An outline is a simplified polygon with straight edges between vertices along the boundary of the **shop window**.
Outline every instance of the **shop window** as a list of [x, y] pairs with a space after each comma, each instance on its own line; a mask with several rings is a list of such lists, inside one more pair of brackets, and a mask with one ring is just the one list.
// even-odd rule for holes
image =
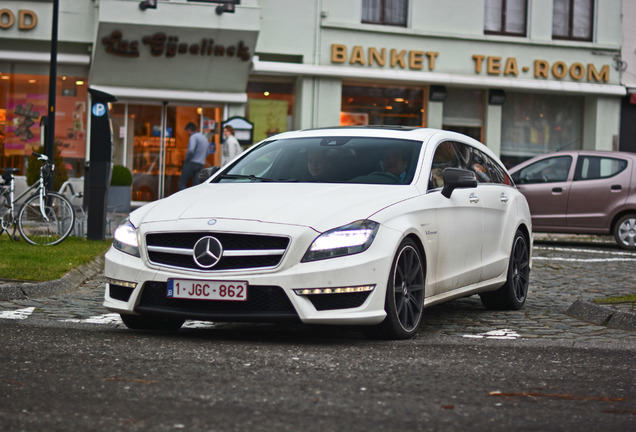
[[527, 14], [527, 0], [485, 0], [485, 12], [484, 33], [489, 34], [517, 36], [526, 36]]
[[[31, 152], [39, 148], [43, 139], [41, 124], [43, 117], [46, 116], [48, 104], [48, 86], [49, 76], [41, 73], [12, 73], [0, 72], [0, 166], [24, 169], [26, 161]], [[70, 177], [83, 175], [83, 168], [86, 152], [87, 80], [85, 76], [59, 75], [57, 79], [56, 90], [55, 142], [64, 159], [66, 169]], [[13, 69], [21, 67], [13, 65]]]
[[408, 0], [362, 0], [362, 23], [366, 23], [407, 27]]
[[582, 148], [582, 138], [584, 98], [579, 96], [542, 95], [519, 93], [508, 93], [503, 107], [502, 119], [501, 159], [509, 168], [533, 156], [561, 150], [576, 150]]
[[340, 119], [340, 125], [390, 125], [423, 126], [423, 92], [422, 88], [396, 87], [386, 87], [362, 85], [343, 85]]
[[483, 122], [485, 109], [484, 104], [485, 97], [484, 90], [452, 88], [446, 87], [447, 94], [443, 110], [443, 129], [458, 132], [471, 137], [479, 141], [483, 141]]
[[553, 0], [553, 24], [552, 29], [553, 39], [592, 41], [592, 36], [594, 9], [594, 0]]
[[294, 106], [294, 87], [292, 82], [280, 82], [274, 81], [249, 81], [247, 89], [248, 99], [247, 116], [248, 120], [254, 124], [253, 135], [254, 144], [270, 136], [292, 129]]

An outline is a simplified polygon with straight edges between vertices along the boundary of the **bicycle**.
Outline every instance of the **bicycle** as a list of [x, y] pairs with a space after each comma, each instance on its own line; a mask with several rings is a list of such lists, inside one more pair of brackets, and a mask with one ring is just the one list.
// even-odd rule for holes
[[[54, 166], [47, 156], [36, 152], [32, 154], [42, 161], [39, 180], [28, 188], [17, 197], [15, 197], [15, 182], [14, 175], [20, 170], [16, 168], [3, 168], [2, 173], [2, 183], [0, 183], [0, 234], [6, 230], [8, 235], [14, 240], [19, 240], [15, 233], [16, 225], [22, 237], [30, 244], [48, 246], [60, 243], [70, 235], [75, 223], [75, 213], [69, 200], [59, 193], [47, 191], [46, 186], [46, 180], [53, 174]], [[15, 217], [15, 204], [32, 191], [38, 190], [26, 200]], [[9, 232], [13, 226], [13, 233]]]

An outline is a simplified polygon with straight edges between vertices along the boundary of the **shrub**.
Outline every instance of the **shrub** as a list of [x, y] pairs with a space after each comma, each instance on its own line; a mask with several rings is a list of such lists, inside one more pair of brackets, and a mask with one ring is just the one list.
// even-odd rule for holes
[[114, 165], [112, 171], [111, 186], [128, 186], [132, 185], [133, 178], [130, 170], [122, 165]]

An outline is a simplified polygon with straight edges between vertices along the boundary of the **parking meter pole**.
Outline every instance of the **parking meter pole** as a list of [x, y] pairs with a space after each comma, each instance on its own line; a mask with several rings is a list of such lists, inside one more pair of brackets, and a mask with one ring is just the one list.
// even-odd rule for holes
[[112, 138], [108, 103], [116, 100], [115, 96], [89, 88], [91, 99], [90, 159], [85, 176], [85, 198], [88, 202], [87, 209], [87, 238], [93, 240], [104, 240], [106, 236], [106, 225], [108, 190], [111, 176], [112, 154]]

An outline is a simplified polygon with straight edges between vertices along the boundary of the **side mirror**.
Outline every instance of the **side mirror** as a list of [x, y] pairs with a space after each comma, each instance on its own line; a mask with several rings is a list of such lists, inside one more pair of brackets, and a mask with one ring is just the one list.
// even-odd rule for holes
[[453, 191], [457, 188], [473, 188], [477, 187], [477, 180], [474, 172], [462, 169], [454, 168], [446, 168], [443, 172], [443, 177], [444, 185], [441, 193], [445, 198], [450, 198]]
[[198, 177], [199, 183], [202, 183], [207, 180], [215, 174], [220, 168], [219, 166], [215, 166], [213, 167], [203, 168], [200, 172]]

